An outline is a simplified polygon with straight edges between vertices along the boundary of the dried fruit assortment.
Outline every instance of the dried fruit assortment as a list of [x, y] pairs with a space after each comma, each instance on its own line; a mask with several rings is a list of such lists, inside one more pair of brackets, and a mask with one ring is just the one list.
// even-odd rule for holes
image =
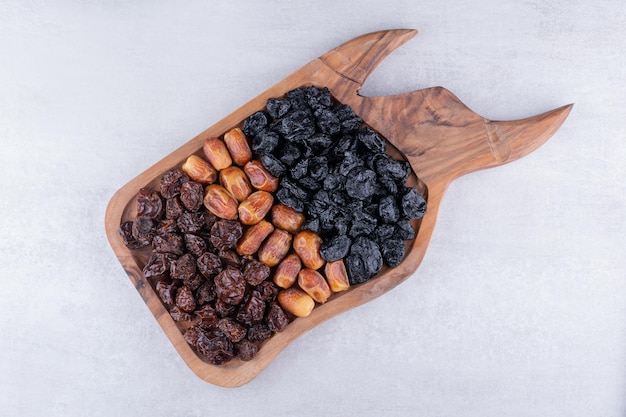
[[253, 359], [262, 342], [284, 329], [293, 318], [309, 316], [317, 303], [325, 303], [333, 294], [370, 279], [380, 271], [384, 263], [393, 268], [404, 259], [404, 241], [416, 236], [410, 220], [423, 216], [427, 203], [416, 189], [404, 186], [411, 171], [407, 162], [393, 159], [385, 153], [386, 142], [357, 116], [349, 106], [335, 103], [328, 89], [309, 87], [290, 91], [284, 98], [268, 99], [265, 110], [255, 113], [245, 120], [242, 129], [234, 128], [219, 138], [205, 139], [202, 155], [191, 155], [180, 168], [165, 172], [157, 190], [141, 189], [136, 198], [136, 219], [120, 224], [120, 235], [130, 250], [150, 246], [152, 251], [143, 272], [174, 319], [183, 331], [185, 340], [210, 363], [218, 365], [237, 357], [245, 361]]

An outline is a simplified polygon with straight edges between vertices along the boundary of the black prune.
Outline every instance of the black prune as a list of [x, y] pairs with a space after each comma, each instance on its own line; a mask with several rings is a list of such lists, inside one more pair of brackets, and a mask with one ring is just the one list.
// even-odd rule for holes
[[380, 248], [383, 259], [386, 264], [390, 267], [395, 267], [399, 265], [403, 260], [405, 255], [405, 251], [404, 242], [400, 239], [390, 239], [380, 243]]
[[322, 244], [320, 249], [320, 253], [323, 259], [329, 262], [335, 261], [340, 259], [345, 258], [349, 251], [352, 242], [350, 238], [344, 235], [337, 235], [328, 240], [324, 240]]
[[278, 144], [280, 140], [279, 134], [268, 129], [260, 131], [253, 139], [251, 146], [253, 152], [257, 154], [268, 154], [274, 151]]
[[408, 218], [401, 218], [396, 224], [394, 235], [396, 237], [403, 240], [412, 240], [415, 236], [415, 231]]
[[358, 142], [354, 136], [350, 134], [346, 134], [341, 136], [335, 145], [333, 149], [333, 154], [339, 158], [343, 158], [346, 152], [351, 153], [355, 152], [357, 147]]
[[301, 153], [297, 146], [288, 143], [281, 149], [279, 153], [279, 157], [280, 161], [284, 163], [288, 167], [290, 167], [301, 157]]
[[281, 188], [277, 191], [276, 196], [280, 203], [292, 208], [299, 212], [303, 212], [305, 207], [304, 202], [300, 199], [298, 199], [290, 193], [292, 192], [285, 188]]
[[372, 196], [376, 189], [376, 173], [370, 170], [359, 168], [353, 168], [347, 176], [347, 179], [345, 187], [347, 194], [351, 197], [364, 200]]
[[366, 273], [363, 260], [360, 256], [356, 255], [348, 255], [344, 260], [350, 284], [355, 285], [365, 282], [369, 279], [369, 275]]
[[163, 203], [159, 193], [145, 188], [139, 189], [136, 200], [137, 217], [146, 217], [157, 220], [161, 218], [163, 211]]
[[404, 191], [401, 198], [401, 204], [402, 210], [405, 216], [411, 219], [417, 219], [423, 217], [426, 211], [427, 204], [425, 200], [416, 188], [405, 187]]
[[308, 103], [305, 94], [305, 88], [298, 88], [289, 91], [286, 95], [289, 101], [292, 109], [304, 110], [303, 109], [309, 110]]
[[336, 207], [331, 205], [327, 207], [324, 211], [321, 212], [319, 216], [320, 226], [323, 231], [328, 231], [332, 230], [335, 226], [336, 219], [340, 212], [340, 210]]
[[385, 223], [394, 223], [398, 220], [400, 215], [400, 211], [396, 203], [396, 199], [393, 195], [389, 195], [382, 198], [378, 206], [378, 214], [381, 220]]
[[364, 211], [357, 210], [352, 213], [352, 219], [350, 228], [347, 234], [352, 237], [356, 237], [362, 235], [369, 235], [373, 232], [377, 225], [377, 219]]
[[351, 151], [344, 152], [343, 158], [337, 167], [336, 173], [347, 178], [350, 172], [354, 171], [355, 173], [360, 172], [354, 168], [363, 167], [365, 163], [356, 153]]
[[284, 164], [277, 158], [270, 154], [262, 154], [259, 159], [264, 168], [274, 176], [280, 179], [286, 172], [286, 168]]
[[315, 132], [315, 119], [308, 111], [296, 110], [288, 113], [282, 118], [271, 124], [271, 129], [277, 132], [289, 141], [298, 141], [314, 134]]
[[268, 125], [269, 121], [268, 115], [262, 111], [258, 111], [247, 118], [244, 122], [243, 129], [243, 133], [248, 137], [254, 137], [259, 133]]
[[341, 104], [334, 107], [333, 110], [340, 122], [342, 132], [350, 132], [356, 130], [360, 127], [363, 122], [354, 112], [350, 106], [343, 104]]
[[340, 121], [337, 117], [331, 110], [327, 109], [318, 109], [315, 113], [318, 128], [321, 132], [329, 135], [333, 135], [338, 133], [341, 129], [341, 125]]
[[321, 154], [327, 151], [332, 147], [333, 141], [332, 137], [328, 134], [322, 133], [316, 133], [309, 138], [306, 142], [313, 150]]
[[302, 159], [296, 163], [290, 170], [290, 174], [292, 179], [300, 179], [306, 176], [308, 172], [309, 159]]
[[312, 86], [303, 89], [304, 95], [306, 102], [310, 108], [315, 109], [321, 109], [329, 107], [332, 105], [332, 100], [331, 96], [330, 91], [327, 87], [319, 88]]
[[307, 220], [306, 220], [302, 227], [303, 230], [309, 230], [315, 233], [319, 233], [320, 231], [320, 224], [319, 219], [315, 218], [311, 218]]
[[410, 164], [406, 161], [396, 160], [385, 154], [381, 154], [381, 156], [375, 159], [374, 168], [377, 174], [382, 177], [390, 177], [401, 185], [406, 182], [410, 174]]
[[291, 195], [295, 198], [302, 201], [307, 201], [309, 197], [307, 192], [292, 181], [284, 177], [279, 183], [280, 188], [288, 190]]
[[287, 99], [271, 98], [266, 101], [266, 107], [268, 112], [272, 118], [277, 119], [283, 117], [291, 108], [291, 102]]
[[391, 238], [395, 231], [395, 226], [392, 224], [381, 224], [376, 227], [373, 233], [373, 238], [380, 244], [385, 241]]
[[[341, 191], [345, 182], [345, 178], [334, 174], [329, 174], [324, 178], [323, 185], [324, 190], [331, 191]], [[342, 194], [336, 193], [340, 195]]]
[[323, 186], [319, 182], [314, 179], [310, 177], [305, 177], [298, 180], [298, 185], [306, 190], [311, 191], [316, 191], [320, 190]]
[[315, 157], [310, 159], [309, 165], [309, 169], [310, 177], [317, 180], [322, 180], [329, 174], [328, 160], [326, 156]]
[[385, 141], [373, 130], [366, 127], [359, 130], [357, 134], [357, 138], [365, 148], [372, 152], [381, 153], [385, 151]]
[[372, 240], [362, 236], [355, 239], [350, 248], [350, 256], [358, 257], [361, 258], [362, 264], [362, 268], [361, 275], [366, 277], [366, 280], [377, 274], [381, 270], [383, 263], [382, 255], [378, 245]]

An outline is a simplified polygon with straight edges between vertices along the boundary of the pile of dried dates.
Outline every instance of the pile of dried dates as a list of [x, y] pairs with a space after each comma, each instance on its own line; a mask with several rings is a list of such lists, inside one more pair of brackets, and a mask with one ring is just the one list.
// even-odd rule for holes
[[405, 186], [411, 171], [408, 161], [392, 159], [386, 152], [386, 141], [359, 118], [349, 106], [336, 103], [327, 88], [308, 87], [291, 90], [282, 98], [268, 99], [265, 110], [255, 113], [245, 120], [242, 129], [234, 128], [221, 137], [205, 139], [202, 155], [191, 155], [180, 168], [166, 172], [161, 179], [158, 190], [140, 189], [136, 199], [137, 218], [120, 225], [120, 234], [130, 250], [150, 246], [153, 252], [142, 271], [184, 333], [185, 340], [210, 363], [220, 365], [236, 356], [245, 361], [252, 359], [258, 351], [260, 343], [284, 329], [293, 318], [309, 316], [315, 305], [324, 303], [335, 293], [364, 282], [376, 275], [386, 263], [390, 268], [399, 265], [405, 256], [405, 241], [416, 237], [410, 220], [422, 217], [426, 210], [426, 201], [415, 188]]

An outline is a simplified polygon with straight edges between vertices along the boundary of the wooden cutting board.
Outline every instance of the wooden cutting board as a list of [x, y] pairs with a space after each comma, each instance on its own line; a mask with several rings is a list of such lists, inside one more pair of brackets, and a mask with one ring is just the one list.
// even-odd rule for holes
[[[387, 292], [413, 274], [423, 258], [432, 234], [441, 200], [447, 187], [455, 178], [476, 170], [498, 166], [515, 160], [530, 153], [550, 138], [562, 124], [572, 108], [571, 104], [530, 118], [514, 121], [491, 121], [473, 112], [445, 88], [435, 87], [392, 96], [366, 97], [359, 95], [359, 90], [367, 77], [388, 54], [417, 34], [417, 30], [387, 30], [363, 35], [347, 42], [307, 64], [206, 130], [139, 175], [114, 194], [106, 210], [105, 229], [112, 248], [137, 290], [187, 365], [201, 378], [211, 383], [226, 387], [240, 386], [252, 380], [293, 340], [311, 328], [347, 310], [367, 302]], [[407, 243], [407, 256], [397, 268], [385, 268], [376, 277], [345, 292], [336, 294], [325, 304], [315, 308], [310, 316], [296, 319], [288, 325], [286, 330], [265, 341], [253, 361], [244, 362], [236, 358], [224, 365], [216, 366], [204, 362], [185, 341], [181, 331], [141, 271], [149, 256], [149, 250], [128, 250], [117, 232], [121, 223], [135, 217], [135, 196], [142, 186], [157, 189], [160, 178], [165, 171], [181, 166], [189, 155], [200, 152], [205, 138], [220, 136], [234, 127], [241, 126], [249, 115], [264, 108], [268, 98], [280, 97], [292, 89], [311, 85], [328, 88], [336, 99], [351, 106], [364, 121], [384, 136], [395, 148], [388, 152], [397, 157], [402, 156], [411, 163], [413, 173], [407, 185], [417, 187], [427, 200], [428, 210], [422, 220], [412, 222], [417, 232], [415, 239]], [[325, 355], [321, 345], [319, 355]]]

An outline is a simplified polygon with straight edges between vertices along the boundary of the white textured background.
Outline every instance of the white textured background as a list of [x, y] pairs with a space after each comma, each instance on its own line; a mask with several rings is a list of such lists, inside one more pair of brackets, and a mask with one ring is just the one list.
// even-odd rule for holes
[[[0, 369], [0, 415], [5, 416], [496, 416], [586, 416], [621, 417], [626, 416], [626, 171], [626, 8], [621, 1], [311, 1], [56, 1], [0, 0]], [[136, 292], [108, 246], [103, 225], [105, 205], [117, 189], [171, 151], [304, 64], [352, 37], [378, 29], [418, 28], [421, 34], [386, 59], [364, 86], [364, 95], [383, 95], [439, 85], [447, 87], [476, 112], [491, 119], [518, 119], [572, 102], [576, 104], [567, 122], [545, 146], [516, 163], [466, 176], [453, 183], [444, 200], [429, 251], [416, 275], [383, 297], [321, 325], [292, 344], [257, 379], [238, 389], [222, 389], [199, 380], [183, 363]]]

